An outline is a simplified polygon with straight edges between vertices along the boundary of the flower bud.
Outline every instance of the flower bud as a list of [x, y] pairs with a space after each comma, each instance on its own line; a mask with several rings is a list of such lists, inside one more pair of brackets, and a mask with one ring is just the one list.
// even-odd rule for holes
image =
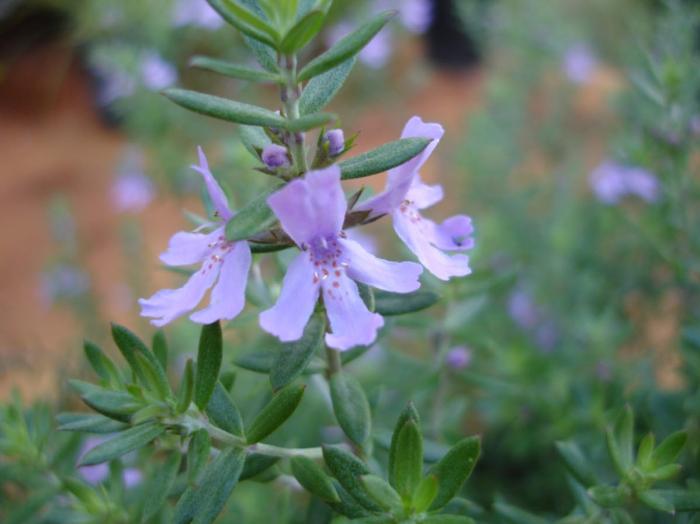
[[328, 143], [329, 152], [330, 156], [336, 156], [340, 154], [345, 148], [345, 141], [344, 134], [342, 129], [333, 129], [328, 131], [325, 135], [325, 139]]
[[467, 367], [471, 361], [472, 357], [470, 349], [464, 346], [458, 346], [451, 349], [447, 354], [445, 358], [445, 362], [447, 366], [455, 370], [461, 370]]
[[262, 150], [262, 161], [268, 168], [273, 169], [284, 167], [288, 167], [290, 164], [286, 148], [276, 144], [269, 144]]

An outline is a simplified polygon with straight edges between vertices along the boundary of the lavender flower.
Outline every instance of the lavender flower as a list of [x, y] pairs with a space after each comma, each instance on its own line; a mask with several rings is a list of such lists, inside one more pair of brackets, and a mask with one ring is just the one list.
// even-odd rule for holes
[[155, 193], [155, 189], [151, 180], [147, 177], [143, 171], [143, 159], [139, 150], [129, 150], [122, 164], [119, 169], [119, 173], [112, 185], [110, 192], [111, 199], [116, 209], [120, 212], [138, 212], [144, 209], [153, 200]]
[[215, 30], [219, 28], [224, 24], [224, 20], [213, 10], [205, 0], [177, 0], [173, 14], [173, 23], [176, 27], [183, 26], [197, 26], [209, 30]]
[[636, 196], [650, 203], [657, 201], [660, 189], [657, 178], [651, 173], [643, 168], [624, 165], [611, 161], [606, 161], [601, 164], [591, 173], [589, 178], [592, 189], [598, 199], [606, 204], [616, 204], [625, 197], [631, 195]]
[[141, 56], [140, 70], [142, 81], [147, 88], [153, 91], [158, 91], [170, 86], [176, 82], [178, 78], [177, 71], [173, 64], [165, 60], [155, 51], [148, 51]]
[[366, 251], [357, 243], [347, 238], [342, 230], [347, 204], [340, 182], [340, 170], [336, 165], [323, 170], [310, 172], [302, 179], [296, 179], [268, 198], [268, 204], [279, 219], [282, 227], [301, 250], [288, 268], [277, 304], [260, 314], [260, 327], [284, 341], [299, 340], [321, 292], [332, 332], [325, 335], [327, 345], [338, 350], [345, 350], [358, 345], [368, 345], [375, 340], [378, 329], [383, 326], [383, 317], [369, 311], [361, 298], [355, 280], [379, 289], [401, 293], [411, 292], [420, 286], [418, 278], [422, 270], [419, 265], [409, 262], [392, 262], [377, 258]]
[[331, 156], [336, 156], [342, 153], [345, 148], [345, 141], [344, 134], [342, 129], [333, 129], [328, 131], [325, 135], [324, 139], [328, 142], [328, 151]]
[[[98, 485], [108, 478], [109, 474], [109, 467], [107, 462], [88, 466], [81, 466], [78, 470], [81, 477], [88, 483], [92, 485]], [[140, 470], [133, 468], [125, 468], [122, 473], [122, 481], [127, 488], [131, 488], [136, 486], [142, 482], [143, 475]], [[89, 437], [84, 441], [79, 454], [79, 461], [90, 450], [106, 441], [104, 437]]]
[[190, 319], [198, 323], [207, 324], [221, 319], [230, 320], [239, 314], [244, 307], [247, 278], [252, 258], [250, 249], [246, 241], [230, 242], [225, 239], [225, 225], [235, 215], [230, 209], [225, 195], [210, 171], [204, 152], [198, 147], [199, 165], [191, 167], [203, 176], [207, 190], [220, 221], [210, 224], [213, 228], [210, 233], [187, 232], [178, 232], [170, 240], [168, 248], [159, 258], [166, 264], [173, 266], [186, 266], [202, 262], [201, 268], [191, 276], [184, 286], [178, 289], [167, 289], [159, 291], [149, 298], [138, 300], [142, 308], [141, 315], [154, 319], [150, 322], [156, 326], [162, 326], [196, 307], [209, 289], [213, 287], [209, 306], [190, 315]]
[[432, 21], [433, 11], [431, 0], [401, 0], [399, 7], [399, 18], [403, 26], [409, 31], [418, 34], [426, 33]]
[[280, 145], [274, 144], [268, 144], [263, 150], [261, 156], [263, 162], [269, 169], [275, 169], [289, 166], [290, 164], [288, 156], [288, 152], [286, 148]]
[[41, 274], [39, 291], [41, 300], [45, 307], [50, 307], [60, 300], [69, 300], [79, 297], [88, 292], [90, 285], [90, 281], [88, 275], [78, 268], [67, 264], [60, 264]]
[[458, 346], [451, 349], [447, 354], [445, 358], [445, 362], [447, 366], [455, 370], [461, 370], [465, 368], [470, 364], [472, 357], [471, 350], [465, 346]]
[[390, 171], [385, 191], [357, 206], [357, 210], [370, 211], [370, 218], [386, 214], [391, 214], [395, 231], [398, 235], [424, 266], [437, 277], [443, 280], [456, 276], [464, 276], [471, 273], [468, 256], [461, 254], [450, 256], [443, 251], [465, 251], [471, 249], [474, 245], [472, 221], [467, 215], [457, 215], [449, 218], [439, 225], [421, 215], [420, 210], [427, 208], [443, 199], [443, 188], [438, 185], [430, 186], [423, 183], [418, 172], [437, 145], [443, 134], [443, 128], [438, 124], [426, 124], [418, 117], [413, 116], [407, 123], [402, 134], [402, 138], [415, 137], [425, 137], [433, 140], [420, 154], [404, 164]]
[[511, 294], [508, 299], [507, 309], [510, 316], [519, 327], [524, 330], [530, 330], [534, 328], [540, 320], [541, 314], [540, 310], [534, 302], [531, 295], [522, 289], [517, 289]]
[[563, 69], [568, 79], [575, 84], [583, 84], [589, 82], [598, 64], [597, 59], [590, 48], [586, 44], [580, 43], [569, 48], [564, 55]]

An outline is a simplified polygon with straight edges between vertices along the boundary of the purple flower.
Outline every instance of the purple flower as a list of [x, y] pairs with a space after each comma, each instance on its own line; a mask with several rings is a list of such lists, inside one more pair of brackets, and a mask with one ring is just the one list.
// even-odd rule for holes
[[88, 275], [78, 268], [67, 264], [60, 264], [42, 273], [40, 280], [40, 288], [39, 290], [42, 303], [48, 308], [60, 300], [68, 300], [76, 298], [88, 292], [90, 285], [90, 280]]
[[507, 308], [509, 315], [520, 328], [526, 330], [531, 330], [537, 325], [541, 317], [541, 312], [533, 300], [531, 295], [523, 289], [517, 289], [509, 296]]
[[[87, 482], [92, 485], [97, 485], [106, 479], [109, 474], [109, 467], [107, 463], [101, 463], [88, 466], [81, 466], [78, 470], [81, 477]], [[78, 461], [82, 460], [83, 456], [92, 449], [106, 440], [105, 438], [99, 437], [89, 437], [83, 442]]]
[[213, 10], [205, 0], [178, 0], [173, 15], [173, 24], [176, 26], [185, 26], [190, 25], [199, 27], [210, 30], [215, 30], [219, 28], [224, 24], [224, 20]]
[[458, 346], [451, 349], [446, 355], [445, 360], [446, 365], [451, 368], [457, 370], [461, 370], [467, 367], [471, 361], [472, 357], [472, 354], [470, 349], [464, 346]]
[[139, 469], [133, 468], [125, 468], [122, 474], [122, 479], [126, 488], [131, 488], [135, 487], [141, 483], [143, 479], [143, 474]]
[[654, 202], [658, 199], [660, 188], [657, 178], [651, 173], [643, 168], [624, 165], [611, 161], [605, 161], [596, 168], [590, 175], [590, 183], [593, 191], [599, 200], [607, 204], [616, 204], [626, 196], [634, 195], [650, 203]]
[[417, 156], [389, 172], [386, 188], [383, 192], [359, 205], [355, 209], [370, 211], [370, 218], [386, 214], [392, 215], [394, 228], [397, 234], [425, 267], [438, 278], [445, 280], [455, 276], [464, 276], [471, 273], [468, 256], [462, 254], [449, 256], [443, 251], [465, 251], [471, 249], [474, 245], [472, 221], [467, 215], [457, 215], [449, 218], [439, 225], [421, 215], [420, 210], [427, 208], [440, 201], [443, 197], [442, 187], [438, 185], [431, 186], [423, 183], [418, 172], [437, 145], [443, 134], [443, 128], [438, 124], [425, 123], [418, 117], [413, 117], [407, 122], [401, 138], [422, 137], [433, 139], [431, 143]]
[[411, 32], [419, 34], [426, 32], [432, 21], [433, 13], [431, 0], [402, 0], [399, 7], [399, 17], [402, 24], [405, 28]]
[[141, 58], [140, 69], [142, 81], [147, 88], [153, 91], [158, 91], [170, 86], [176, 82], [178, 78], [177, 71], [173, 64], [165, 60], [155, 51], [147, 51]]
[[328, 143], [328, 151], [331, 156], [336, 156], [340, 154], [345, 148], [345, 141], [344, 134], [342, 129], [333, 129], [328, 131], [325, 135], [325, 139]]
[[111, 199], [116, 209], [121, 212], [138, 212], [144, 209], [153, 200], [155, 193], [155, 189], [153, 183], [143, 172], [143, 160], [142, 156], [138, 150], [129, 150], [119, 170], [119, 174], [113, 183], [110, 192]]
[[566, 75], [571, 82], [577, 84], [583, 84], [588, 82], [594, 73], [598, 63], [596, 58], [591, 49], [586, 44], [580, 43], [569, 48], [564, 55], [564, 59], [563, 68]]
[[178, 289], [167, 289], [159, 291], [149, 298], [139, 300], [142, 316], [152, 318], [151, 323], [156, 326], [163, 326], [178, 317], [196, 308], [208, 290], [213, 287], [209, 306], [190, 315], [190, 319], [198, 323], [207, 324], [219, 320], [230, 320], [239, 314], [244, 307], [247, 278], [251, 262], [251, 251], [246, 241], [230, 242], [225, 239], [225, 225], [233, 216], [224, 193], [209, 169], [207, 160], [201, 148], [198, 148], [199, 158], [199, 166], [191, 166], [202, 175], [209, 195], [220, 220], [209, 225], [211, 231], [207, 233], [191, 232], [178, 232], [171, 238], [167, 249], [160, 257], [161, 261], [170, 266], [184, 266], [201, 263], [201, 268], [191, 276], [184, 286]]
[[423, 268], [410, 262], [392, 262], [377, 258], [366, 251], [358, 243], [347, 238], [342, 229], [347, 208], [347, 202], [340, 183], [340, 170], [336, 165], [323, 170], [310, 172], [302, 179], [296, 179], [268, 198], [268, 203], [280, 221], [282, 227], [301, 250], [288, 268], [277, 303], [260, 315], [260, 327], [284, 341], [291, 341], [299, 339], [321, 293], [332, 332], [326, 334], [327, 346], [340, 350], [345, 350], [358, 345], [369, 345], [375, 340], [378, 329], [383, 326], [383, 319], [380, 315], [370, 312], [361, 298], [355, 280], [379, 289], [401, 293], [412, 292], [420, 286], [418, 278]]
[[281, 145], [273, 144], [268, 144], [263, 150], [261, 156], [263, 162], [268, 168], [273, 169], [284, 167], [288, 167], [290, 164], [287, 149]]

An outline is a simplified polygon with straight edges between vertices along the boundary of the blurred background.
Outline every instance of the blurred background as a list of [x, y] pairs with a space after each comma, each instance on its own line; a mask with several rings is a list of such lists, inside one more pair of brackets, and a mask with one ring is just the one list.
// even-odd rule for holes
[[[697, 386], [700, 369], [698, 151], [700, 136], [700, 28], [696, 2], [649, 0], [336, 0], [314, 53], [326, 48], [377, 9], [398, 8], [398, 18], [369, 44], [341, 94], [331, 103], [347, 136], [359, 132], [354, 155], [398, 137], [405, 121], [413, 115], [444, 124], [447, 133], [422, 176], [446, 187], [446, 200], [431, 216], [441, 219], [458, 212], [471, 215], [477, 228], [477, 247], [472, 254], [473, 275], [443, 285], [427, 280], [444, 298], [435, 309], [396, 320], [376, 347], [352, 366], [371, 394], [377, 424], [388, 429], [407, 398], [415, 398], [435, 439], [483, 432], [486, 451], [475, 475], [475, 497], [488, 501], [497, 493], [534, 511], [565, 512], [572, 497], [559, 491], [564, 475], [553, 457], [552, 442], [574, 436], [603, 453], [599, 437], [609, 410], [630, 401], [636, 408], [643, 428], [663, 433], [686, 426], [695, 437], [688, 474], [698, 470], [700, 399]], [[17, 390], [26, 402], [44, 399], [63, 405], [78, 404], [64, 387], [66, 377], [83, 374], [82, 338], [108, 343], [109, 321], [120, 322], [149, 337], [154, 329], [138, 316], [137, 299], [183, 280], [160, 265], [157, 257], [173, 233], [187, 227], [189, 212], [203, 214], [198, 175], [187, 166], [196, 161], [196, 146], [201, 144], [237, 208], [261, 187], [252, 158], [238, 140], [236, 127], [181, 110], [159, 95], [160, 89], [176, 85], [276, 108], [277, 93], [187, 67], [197, 53], [247, 63], [251, 57], [236, 32], [221, 21], [203, 0], [3, 0], [0, 4], [0, 209], [0, 399]], [[256, 329], [256, 309], [251, 308], [226, 329], [231, 359], [265, 342]], [[195, 350], [198, 330], [185, 319], [165, 330], [178, 362]], [[382, 253], [405, 256], [383, 221], [363, 231]], [[317, 442], [308, 413], [294, 416], [295, 443]], [[263, 386], [245, 369], [235, 387], [252, 398]], [[252, 523], [256, 509], [244, 488], [233, 497]], [[375, 191], [383, 187], [383, 177], [361, 181]]]

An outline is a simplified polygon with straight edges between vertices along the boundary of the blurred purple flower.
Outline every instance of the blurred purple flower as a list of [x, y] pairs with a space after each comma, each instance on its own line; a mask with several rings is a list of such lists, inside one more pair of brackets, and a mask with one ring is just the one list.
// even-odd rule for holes
[[230, 242], [225, 239], [225, 225], [234, 215], [228, 205], [226, 196], [209, 169], [206, 157], [200, 146], [199, 151], [199, 165], [192, 165], [193, 169], [202, 175], [210, 198], [216, 210], [219, 221], [206, 225], [213, 228], [209, 233], [187, 232], [178, 232], [171, 238], [167, 249], [160, 257], [161, 261], [170, 266], [185, 266], [201, 263], [200, 267], [181, 288], [160, 290], [148, 299], [140, 299], [141, 315], [153, 319], [151, 323], [159, 327], [196, 308], [208, 290], [213, 287], [209, 306], [190, 315], [190, 319], [198, 323], [207, 324], [221, 319], [230, 320], [240, 313], [245, 303], [245, 290], [252, 256], [247, 241]]
[[224, 21], [205, 0], [178, 0], [175, 5], [173, 16], [173, 24], [177, 27], [190, 25], [199, 27], [210, 30], [215, 30], [223, 26]]
[[591, 78], [595, 71], [598, 65], [597, 59], [590, 47], [583, 43], [579, 43], [570, 47], [565, 53], [563, 63], [563, 68], [567, 77], [572, 83], [579, 84], [587, 83]]
[[88, 275], [80, 269], [74, 266], [66, 264], [59, 264], [43, 272], [40, 276], [40, 298], [45, 307], [50, 307], [60, 300], [74, 299], [88, 292], [90, 285], [90, 281]]
[[118, 67], [109, 65], [102, 63], [94, 63], [93, 70], [98, 78], [98, 84], [96, 97], [98, 105], [105, 106], [109, 105], [122, 98], [130, 97], [135, 91], [136, 87], [136, 82], [133, 76], [127, 71]]
[[118, 212], [139, 212], [149, 205], [155, 195], [155, 188], [149, 177], [145, 175], [143, 165], [143, 157], [140, 150], [134, 148], [127, 150], [119, 166], [117, 176], [113, 182], [110, 191], [111, 200]]
[[389, 172], [386, 188], [383, 192], [363, 202], [355, 208], [359, 211], [370, 211], [370, 217], [391, 214], [395, 231], [407, 246], [417, 257], [423, 266], [440, 279], [445, 280], [455, 276], [464, 276], [471, 273], [468, 256], [461, 254], [450, 256], [443, 251], [466, 251], [474, 247], [472, 219], [464, 215], [455, 215], [438, 224], [421, 216], [420, 210], [427, 208], [443, 199], [443, 188], [438, 185], [428, 186], [421, 181], [419, 171], [437, 145], [444, 132], [442, 126], [432, 123], [425, 123], [418, 117], [414, 116], [406, 123], [401, 138], [422, 137], [433, 139], [420, 154]]
[[124, 485], [128, 488], [132, 488], [138, 486], [142, 482], [143, 478], [143, 474], [139, 469], [135, 468], [127, 468], [123, 470], [122, 478]]
[[470, 349], [465, 346], [458, 346], [451, 349], [447, 354], [445, 358], [445, 362], [447, 366], [455, 370], [461, 370], [467, 367], [470, 363], [472, 359], [472, 354]]
[[174, 65], [162, 58], [160, 54], [152, 50], [144, 53], [141, 58], [140, 65], [140, 72], [143, 83], [147, 88], [153, 91], [159, 91], [174, 84], [178, 78], [178, 74]]
[[431, 0], [401, 0], [399, 7], [399, 17], [402, 24], [407, 30], [414, 33], [421, 34], [427, 31], [432, 21], [433, 13], [433, 9]]
[[[382, 68], [388, 61], [392, 52], [392, 36], [389, 28], [385, 27], [362, 49], [358, 55], [359, 60], [368, 67], [375, 69]], [[329, 47], [335, 44], [354, 30], [354, 26], [348, 22], [341, 22], [330, 28], [327, 34], [326, 42]]]
[[510, 316], [513, 320], [521, 329], [528, 330], [533, 329], [540, 319], [541, 314], [538, 308], [534, 302], [531, 295], [522, 289], [517, 289], [511, 293], [508, 299], [507, 309]]
[[623, 165], [612, 161], [605, 161], [591, 172], [589, 179], [593, 192], [599, 200], [606, 204], [616, 204], [625, 197], [631, 195], [636, 196], [650, 203], [657, 201], [660, 190], [658, 180], [651, 172], [639, 167]]
[[331, 129], [326, 133], [324, 138], [328, 143], [328, 151], [331, 156], [336, 156], [340, 154], [345, 148], [345, 141], [344, 134], [342, 129]]
[[347, 202], [340, 183], [340, 169], [335, 165], [323, 170], [308, 172], [303, 179], [296, 179], [268, 198], [268, 204], [280, 221], [282, 227], [301, 250], [289, 266], [283, 281], [281, 293], [275, 305], [260, 314], [260, 327], [284, 341], [293, 341], [301, 337], [321, 292], [332, 332], [326, 334], [326, 345], [342, 351], [360, 345], [368, 345], [374, 341], [378, 330], [385, 323], [380, 315], [370, 312], [361, 298], [355, 280], [379, 289], [401, 293], [411, 292], [419, 287], [418, 277], [422, 270], [418, 264], [407, 262], [392, 262], [377, 258], [366, 251], [357, 243], [347, 238], [342, 229], [347, 208]]
[[[88, 483], [92, 485], [97, 485], [106, 479], [109, 474], [109, 467], [107, 463], [101, 463], [99, 464], [78, 467], [78, 471], [81, 477]], [[79, 455], [78, 462], [80, 462], [85, 454], [98, 445], [104, 442], [106, 439], [102, 437], [87, 437], [83, 443]]]
[[284, 167], [288, 167], [290, 164], [287, 148], [277, 144], [268, 144], [263, 150], [261, 156], [263, 162], [268, 168], [273, 169]]
[[691, 133], [695, 138], [700, 137], [700, 115], [695, 115], [690, 118], [689, 127]]

